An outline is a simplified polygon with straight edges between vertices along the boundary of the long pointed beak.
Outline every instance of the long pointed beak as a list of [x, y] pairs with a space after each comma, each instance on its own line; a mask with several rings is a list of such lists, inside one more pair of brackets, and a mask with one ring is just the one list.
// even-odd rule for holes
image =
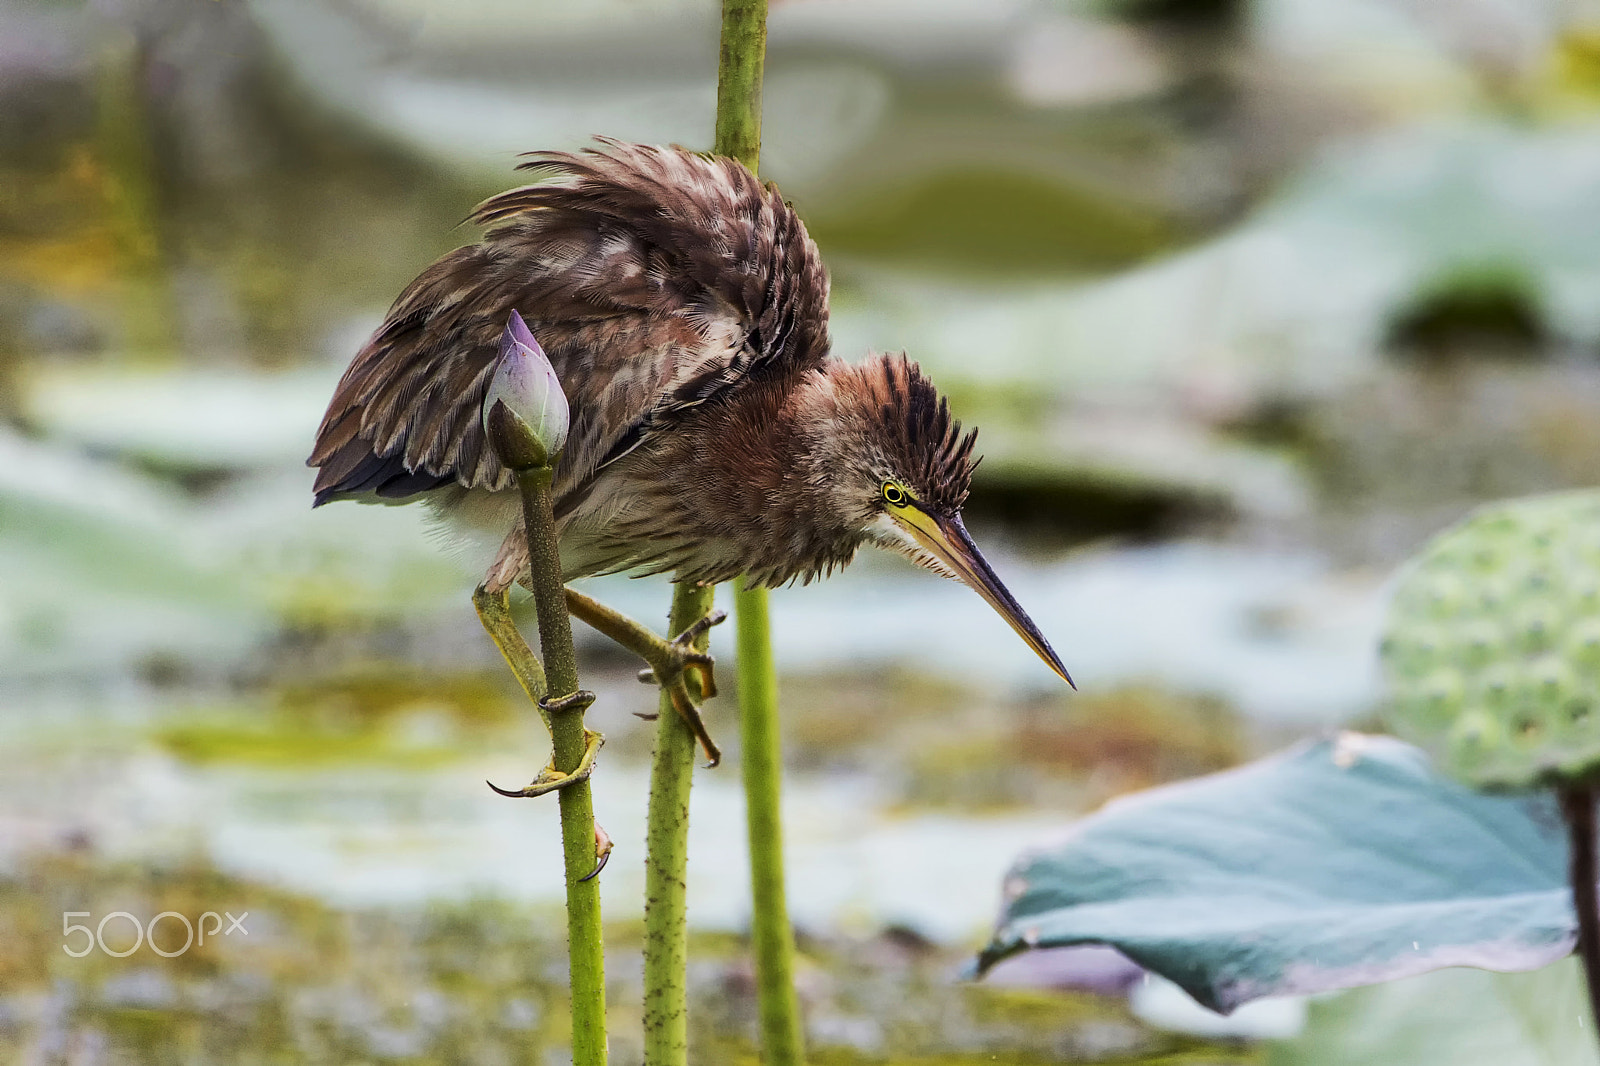
[[978, 592], [1045, 663], [1070, 686], [1077, 688], [1070, 675], [1044, 636], [988, 564], [966, 530], [959, 516], [945, 518], [932, 515], [913, 505], [894, 516], [919, 544], [937, 557], [966, 584]]

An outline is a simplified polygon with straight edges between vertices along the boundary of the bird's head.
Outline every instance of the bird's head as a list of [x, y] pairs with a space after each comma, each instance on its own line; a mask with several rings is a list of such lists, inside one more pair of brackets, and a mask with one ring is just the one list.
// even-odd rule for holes
[[983, 597], [1057, 675], [1072, 685], [1072, 679], [1046, 639], [986, 561], [964, 526], [962, 512], [978, 460], [974, 456], [976, 430], [963, 434], [946, 401], [916, 365], [902, 355], [872, 355], [860, 365], [840, 368], [835, 386], [840, 449], [832, 466], [833, 494], [840, 499], [863, 540], [909, 557], [914, 563], [967, 584]]

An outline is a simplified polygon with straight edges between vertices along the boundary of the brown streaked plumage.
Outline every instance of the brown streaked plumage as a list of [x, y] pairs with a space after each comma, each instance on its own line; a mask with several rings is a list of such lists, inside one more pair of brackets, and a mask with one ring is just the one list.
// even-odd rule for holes
[[407, 288], [340, 380], [308, 463], [318, 468], [315, 501], [428, 499], [452, 524], [505, 537], [486, 584], [504, 588], [526, 568], [513, 481], [485, 444], [480, 412], [509, 314], [519, 311], [553, 364], [571, 405], [571, 431], [553, 485], [566, 577], [613, 572], [671, 573], [675, 579], [712, 584], [740, 577], [768, 586], [826, 575], [871, 542], [973, 585], [1063, 678], [1060, 662], [980, 556], [959, 521], [974, 467], [973, 442], [916, 364], [901, 356], [870, 355], [860, 366], [829, 354], [827, 272], [795, 211], [736, 161], [606, 140], [598, 150], [536, 154], [522, 167], [542, 172], [545, 181], [497, 195], [477, 207], [472, 220], [489, 227], [481, 241], [441, 257]]

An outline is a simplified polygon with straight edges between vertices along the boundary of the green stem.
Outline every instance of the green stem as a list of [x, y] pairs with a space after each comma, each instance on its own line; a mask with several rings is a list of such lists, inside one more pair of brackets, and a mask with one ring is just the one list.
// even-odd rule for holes
[[[777, 685], [770, 640], [766, 589], [741, 589], [735, 592], [743, 769], [752, 882], [752, 937], [755, 949], [763, 1058], [765, 1066], [798, 1066], [804, 1061], [803, 1032], [793, 982], [794, 941], [786, 906], [781, 817], [782, 770], [777, 712]], [[719, 70], [716, 152], [738, 158], [754, 173], [759, 163], [767, 0], [724, 0]]]
[[752, 882], [752, 936], [755, 952], [764, 1066], [800, 1066], [804, 1061], [803, 1034], [793, 979], [794, 942], [786, 905], [780, 801], [782, 774], [777, 708], [777, 685], [770, 638], [767, 589], [739, 589], [735, 594], [738, 666], [738, 694], [741, 717], [742, 761]]
[[[573, 1066], [605, 1066], [607, 1059], [604, 959], [598, 879], [581, 880], [593, 870], [597, 859], [591, 787], [587, 780], [559, 789], [559, 799], [566, 879], [572, 1024]], [[578, 680], [570, 617], [567, 609], [551, 502], [552, 469], [539, 467], [518, 473], [541, 643], [549, 693], [556, 698], [577, 692]], [[586, 732], [582, 708], [548, 714], [557, 771], [570, 772], [577, 768], [586, 750]]]
[[[663, 692], [652, 771], [647, 836], [644, 984], [645, 1066], [684, 1066], [687, 1062], [687, 941], [686, 902], [688, 806], [695, 749], [694, 737]], [[766, 0], [724, 0], [714, 152], [741, 160], [753, 172], [757, 169], [760, 139], [761, 93], [766, 37]], [[680, 633], [711, 611], [715, 589], [679, 584], [675, 588], [668, 635]], [[778, 911], [783, 939], [788, 941], [788, 925], [782, 906], [781, 853], [776, 866]], [[774, 827], [778, 776], [766, 773], [771, 793]], [[774, 1063], [798, 1062], [798, 1038], [792, 1045], [795, 1057], [770, 1059]], [[762, 994], [764, 1029], [769, 996]], [[691, 692], [698, 700], [697, 680], [690, 677]], [[787, 996], [790, 1015], [794, 1014], [792, 994]], [[763, 897], [758, 894], [756, 908], [763, 909]], [[770, 651], [759, 659], [770, 665]], [[788, 1027], [798, 1035], [797, 1021]], [[773, 832], [774, 847], [782, 844]]]
[[149, 47], [131, 38], [106, 45], [97, 82], [95, 143], [106, 191], [106, 223], [119, 257], [117, 265], [122, 289], [123, 349], [146, 359], [172, 360], [178, 349], [171, 290], [162, 247], [160, 196], [148, 88], [152, 58]]
[[[768, 595], [765, 589], [738, 589], [735, 594], [743, 783], [745, 788], [752, 885], [752, 936], [755, 952], [763, 1060], [766, 1066], [799, 1066], [804, 1062], [803, 1033], [793, 981], [794, 941], [786, 906], [781, 817], [782, 770], [777, 712], [777, 687], [768, 620]], [[724, 0], [720, 52], [715, 152], [737, 158], [755, 173], [759, 162], [767, 9], [767, 0]]]
[[767, 31], [767, 0], [723, 0], [714, 152], [738, 159], [754, 173], [758, 170], [762, 105], [762, 88]]
[[[644, 969], [644, 1066], [684, 1066], [687, 1062], [687, 962], [686, 887], [690, 789], [696, 749], [694, 736], [663, 690], [660, 703], [656, 745], [652, 762], [647, 833]], [[715, 588], [676, 584], [667, 634], [679, 634], [708, 613], [713, 605]], [[691, 696], [700, 700], [699, 678], [691, 673], [686, 680]], [[708, 641], [708, 633], [695, 643], [703, 651]]]

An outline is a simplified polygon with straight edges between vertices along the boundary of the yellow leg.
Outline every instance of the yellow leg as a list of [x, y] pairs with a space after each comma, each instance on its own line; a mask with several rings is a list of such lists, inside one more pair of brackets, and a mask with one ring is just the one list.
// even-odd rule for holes
[[[510, 614], [508, 590], [491, 591], [482, 585], [474, 591], [473, 601], [481, 622], [525, 692], [538, 709], [548, 730], [551, 714], [584, 709], [593, 703], [594, 695], [585, 690], [554, 699], [547, 698], [547, 683], [542, 665], [521, 635]], [[501, 795], [523, 797], [540, 796], [588, 778], [593, 772], [596, 756], [604, 741], [603, 735], [587, 729], [585, 752], [578, 766], [569, 774], [564, 774], [547, 765], [531, 784], [520, 790], [504, 790], [490, 783], [490, 787]]]
[[[473, 602], [481, 623], [530, 700], [536, 705], [540, 705], [547, 693], [547, 683], [542, 665], [522, 636], [510, 614], [508, 589], [492, 591], [481, 585], [473, 593]], [[541, 706], [541, 715], [548, 726], [547, 714]]]
[[704, 699], [716, 695], [712, 656], [694, 649], [694, 641], [710, 628], [727, 618], [725, 612], [715, 611], [701, 619], [673, 640], [665, 640], [644, 626], [568, 586], [566, 593], [568, 608], [572, 615], [641, 657], [650, 665], [654, 681], [668, 691], [674, 708], [698, 740], [707, 758], [707, 766], [716, 766], [720, 761], [720, 750], [710, 735], [685, 679], [691, 669], [697, 674]]

